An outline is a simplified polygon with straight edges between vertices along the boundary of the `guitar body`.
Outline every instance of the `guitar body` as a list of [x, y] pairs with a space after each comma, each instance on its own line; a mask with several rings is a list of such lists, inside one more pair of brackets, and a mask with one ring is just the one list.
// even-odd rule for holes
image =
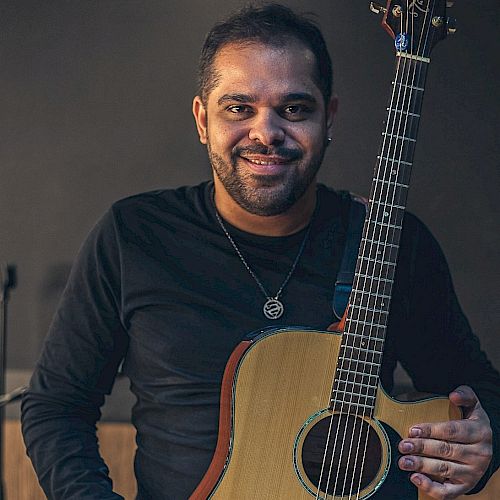
[[[212, 499], [307, 500], [316, 497], [319, 474], [325, 442], [332, 414], [329, 410], [332, 380], [335, 374], [342, 336], [341, 332], [289, 329], [276, 329], [266, 332], [254, 340], [241, 343], [230, 358], [223, 380], [218, 443], [212, 462], [205, 476], [191, 497], [192, 500]], [[333, 460], [334, 470], [329, 481], [328, 498], [339, 499], [369, 498], [384, 500], [427, 500], [408, 480], [408, 473], [402, 472], [397, 465], [398, 455], [397, 444], [413, 424], [421, 422], [442, 421], [461, 418], [460, 410], [452, 406], [446, 398], [431, 398], [416, 402], [404, 403], [393, 400], [379, 386], [373, 418], [344, 417], [335, 414], [333, 435], [346, 436], [344, 445], [353, 447], [350, 456], [367, 455], [362, 474], [346, 467], [343, 473], [336, 472], [337, 460]], [[351, 445], [349, 439], [361, 432], [366, 433]], [[321, 481], [324, 490], [327, 473]], [[322, 492], [318, 498], [326, 498]], [[369, 439], [364, 439], [368, 430]]]

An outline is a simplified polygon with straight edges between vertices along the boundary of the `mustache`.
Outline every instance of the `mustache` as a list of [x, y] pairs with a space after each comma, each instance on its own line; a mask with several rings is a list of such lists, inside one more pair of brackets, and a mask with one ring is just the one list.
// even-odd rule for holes
[[284, 159], [286, 161], [293, 161], [302, 158], [302, 152], [297, 149], [283, 147], [279, 146], [277, 147], [261, 145], [262, 144], [254, 144], [246, 146], [234, 146], [232, 153], [233, 158], [247, 154], [254, 154], [270, 156], [277, 156]]

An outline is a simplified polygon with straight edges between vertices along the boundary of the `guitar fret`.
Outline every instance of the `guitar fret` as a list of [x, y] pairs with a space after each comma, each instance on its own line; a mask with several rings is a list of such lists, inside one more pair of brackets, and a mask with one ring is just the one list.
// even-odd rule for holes
[[393, 279], [389, 279], [383, 278], [377, 276], [367, 275], [359, 273], [356, 273], [356, 277], [368, 278], [374, 281], [388, 282], [393, 283], [394, 280]]
[[407, 184], [396, 182], [386, 180], [377, 178], [378, 179], [374, 179], [374, 182], [385, 184], [388, 184], [392, 186], [396, 186], [400, 187], [407, 188], [410, 186]]
[[359, 325], [369, 326], [375, 328], [386, 328], [386, 325], [369, 322], [366, 322], [358, 319], [354, 320], [349, 318], [346, 321], [346, 322], [351, 321], [352, 323], [361, 324]]
[[421, 115], [416, 113], [412, 113], [407, 111], [393, 108], [387, 107], [389, 108], [386, 108], [387, 111], [391, 111], [400, 113], [404, 113], [406, 115], [418, 118], [420, 118]]
[[377, 202], [375, 201], [371, 203], [373, 204], [380, 205], [387, 208], [389, 210], [393, 208], [396, 209], [405, 210], [406, 208], [406, 207], [402, 205], [392, 204], [384, 202]]
[[378, 355], [382, 355], [382, 351], [373, 350], [362, 348], [356, 346], [346, 345], [342, 345], [342, 348], [348, 348], [362, 352], [366, 353], [370, 353]]
[[378, 338], [374, 338], [367, 340], [358, 338], [352, 335], [348, 332], [344, 332], [343, 343], [340, 349], [347, 348], [356, 349], [359, 353], [356, 355], [363, 356], [366, 358], [370, 355], [382, 355], [383, 344], [381, 344], [376, 342], [380, 340]]
[[385, 299], [389, 299], [392, 297], [389, 295], [379, 294], [372, 292], [360, 290], [357, 290], [353, 293], [356, 295], [369, 295], [370, 297], [373, 296], [379, 298]]
[[344, 401], [340, 401], [332, 400], [330, 401], [338, 406], [340, 403], [340, 409], [334, 408], [335, 410], [339, 410], [343, 408], [344, 405], [349, 406], [360, 407], [368, 409], [373, 410], [374, 406], [372, 405], [367, 405], [359, 403], [350, 402]]
[[379, 309], [375, 308], [371, 308], [366, 306], [360, 305], [355, 305], [353, 306], [355, 309], [359, 309], [363, 310], [380, 314], [388, 314], [390, 313], [386, 310]]
[[377, 259], [378, 262], [382, 262], [387, 263], [392, 262], [396, 262], [398, 253], [397, 251], [397, 247], [393, 246], [387, 247], [380, 245], [376, 245], [378, 246], [373, 246], [363, 249], [364, 253], [370, 256], [369, 258]]
[[[358, 259], [363, 260], [371, 262], [375, 262], [375, 263], [383, 265], [396, 266], [396, 263], [388, 261], [381, 261], [377, 259], [372, 258], [361, 255]], [[400, 228], [402, 226], [396, 226], [386, 225], [392, 227], [396, 227]], [[382, 223], [377, 223], [380, 224], [384, 224]]]
[[338, 359], [340, 359], [344, 361], [354, 362], [357, 364], [356, 365], [360, 363], [371, 366], [380, 366], [380, 363], [377, 363], [366, 361], [359, 359], [354, 359], [342, 356], [338, 356]]
[[337, 371], [340, 372], [347, 373], [353, 375], [364, 377], [374, 378], [378, 378], [378, 374], [374, 374], [358, 373], [353, 373], [353, 371], [349, 369], [339, 368], [337, 368]]
[[335, 378], [334, 381], [335, 384], [339, 383], [346, 384], [346, 385], [349, 384], [358, 386], [364, 388], [377, 389], [377, 385], [366, 384], [358, 382], [342, 380], [342, 379]]
[[376, 225], [384, 227], [386, 227], [398, 229], [402, 229], [402, 225], [398, 225], [386, 223], [384, 222], [371, 220], [370, 223]]
[[382, 160], [394, 162], [403, 165], [407, 166], [411, 166], [414, 164], [412, 163], [397, 159], [384, 156], [377, 155], [377, 159]]
[[400, 139], [412, 142], [416, 142], [416, 140], [412, 138], [403, 136], [394, 135], [389, 133], [383, 132], [382, 135], [383, 136], [399, 139]]
[[[381, 246], [391, 248], [391, 247], [394, 248], [398, 249], [399, 247], [399, 245], [389, 243], [381, 242], [376, 242]], [[362, 241], [363, 242], [375, 243], [373, 242], [375, 241], [369, 238], [364, 237], [363, 236]]]
[[347, 332], [348, 335], [353, 337], [357, 337], [361, 339], [363, 339], [367, 341], [373, 341], [384, 342], [384, 339], [377, 338], [370, 335], [366, 335], [352, 332]]
[[[370, 399], [374, 400], [377, 398], [375, 396], [366, 394], [360, 394], [348, 391], [336, 389], [334, 390], [335, 394], [340, 393], [342, 394], [355, 396], [361, 398]], [[335, 402], [340, 401], [334, 397], [330, 398], [330, 402]], [[351, 404], [354, 401], [350, 401]]]
[[394, 82], [390, 82], [394, 85], [398, 85], [402, 87], [409, 88], [420, 91], [424, 91], [425, 89], [423, 88], [410, 85], [404, 84], [400, 82], [398, 82], [392, 81]]

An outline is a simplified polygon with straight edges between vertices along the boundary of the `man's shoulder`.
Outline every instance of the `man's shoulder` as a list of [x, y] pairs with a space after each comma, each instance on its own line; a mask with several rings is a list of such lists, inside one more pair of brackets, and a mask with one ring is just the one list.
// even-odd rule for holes
[[123, 236], [130, 235], [150, 234], [160, 227], [169, 228], [192, 227], [203, 226], [209, 218], [209, 205], [211, 193], [211, 183], [207, 181], [195, 186], [184, 186], [173, 189], [161, 189], [135, 194], [118, 200], [111, 205], [97, 225], [101, 232], [107, 233], [111, 230]]
[[118, 200], [112, 204], [111, 209], [114, 213], [121, 213], [125, 212], [129, 213], [138, 212], [143, 213], [144, 210], [155, 210], [172, 212], [178, 210], [200, 209], [205, 202], [211, 185], [210, 180], [197, 185], [180, 187], [167, 189], [159, 189], [135, 194]]

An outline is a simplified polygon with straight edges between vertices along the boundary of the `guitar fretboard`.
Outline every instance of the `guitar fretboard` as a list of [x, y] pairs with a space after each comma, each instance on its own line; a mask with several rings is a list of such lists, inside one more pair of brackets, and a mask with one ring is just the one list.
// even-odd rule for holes
[[371, 416], [374, 408], [392, 291], [396, 268], [399, 246], [422, 104], [428, 63], [398, 55], [391, 96], [389, 101], [380, 150], [376, 164], [366, 218], [364, 225], [353, 285], [346, 317], [345, 326], [332, 392], [330, 410]]

